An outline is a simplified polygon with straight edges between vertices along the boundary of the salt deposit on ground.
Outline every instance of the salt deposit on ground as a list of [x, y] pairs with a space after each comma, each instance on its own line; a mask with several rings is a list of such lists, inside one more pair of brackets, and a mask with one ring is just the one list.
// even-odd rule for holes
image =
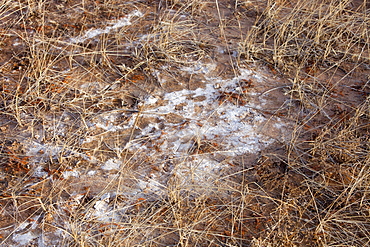
[[[179, 183], [201, 183], [205, 186], [210, 186], [230, 165], [215, 158], [216, 154], [229, 158], [257, 152], [276, 141], [276, 137], [285, 127], [285, 123], [275, 116], [273, 123], [267, 126], [269, 120], [260, 111], [264, 105], [256, 105], [256, 100], [247, 100], [253, 97], [261, 97], [260, 102], [263, 96], [249, 90], [247, 85], [243, 85], [244, 82], [253, 80], [263, 84], [263, 76], [246, 69], [241, 69], [240, 74], [230, 79], [224, 79], [217, 77], [209, 77], [215, 67], [213, 64], [203, 64], [199, 63], [192, 67], [181, 68], [188, 74], [202, 74], [205, 79], [201, 82], [203, 86], [193, 90], [186, 89], [165, 93], [161, 95], [151, 95], [138, 105], [140, 109], [132, 114], [130, 120], [124, 123], [117, 124], [115, 120], [127, 112], [116, 111], [104, 114], [88, 123], [91, 128], [100, 128], [110, 132], [122, 130], [140, 130], [126, 144], [114, 149], [119, 153], [129, 152], [150, 157], [153, 164], [163, 166], [169, 156], [174, 164], [171, 174], [180, 178]], [[138, 177], [138, 191], [132, 191], [132, 195], [144, 192], [163, 195], [165, 186], [164, 174], [158, 171]], [[116, 159], [109, 159], [100, 168], [107, 170], [119, 170], [122, 162]], [[84, 142], [90, 142], [94, 140], [94, 136], [87, 136]], [[161, 74], [157, 71], [156, 75], [164, 84]], [[139, 127], [138, 122], [147, 122], [144, 126]], [[135, 162], [135, 157], [130, 161]]]
[[84, 35], [77, 37], [71, 38], [70, 41], [72, 43], [82, 43], [89, 39], [93, 38], [102, 34], [105, 34], [122, 27], [129, 25], [131, 25], [131, 21], [132, 17], [140, 17], [144, 15], [140, 12], [141, 11], [136, 10], [131, 13], [125, 17], [118, 20], [119, 21], [112, 22], [110, 26], [108, 26], [103, 29], [91, 29], [87, 31]]

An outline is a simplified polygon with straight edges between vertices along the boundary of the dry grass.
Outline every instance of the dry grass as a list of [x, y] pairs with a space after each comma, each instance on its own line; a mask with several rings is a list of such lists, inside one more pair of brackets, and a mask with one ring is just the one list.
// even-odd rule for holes
[[[370, 241], [370, 194], [369, 118], [370, 22], [369, 2], [363, 1], [268, 1], [264, 3], [238, 0], [234, 7], [223, 1], [155, 1], [128, 3], [117, 1], [2, 1], [0, 11], [0, 46], [3, 57], [0, 61], [0, 137], [0, 187], [0, 245], [15, 245], [17, 237], [30, 229], [39, 236], [32, 241], [63, 246], [368, 246]], [[160, 87], [166, 89], [167, 85], [161, 85], [155, 75], [159, 70], [178, 80], [183, 80], [177, 67], [181, 65], [191, 65], [208, 58], [220, 47], [230, 54], [228, 73], [234, 73], [235, 68], [252, 62], [269, 67], [272, 74], [287, 80], [284, 89], [288, 99], [277, 113], [296, 122], [290, 143], [281, 144], [282, 148], [262, 151], [256, 164], [238, 163], [231, 172], [218, 178], [213, 186], [187, 183], [173, 175], [161, 189], [161, 196], [128, 196], [136, 188], [152, 157], [142, 157], [137, 153], [120, 148], [132, 139], [140, 125], [138, 119], [131, 130], [113, 134], [100, 130], [92, 131], [87, 123], [121, 107], [140, 112], [139, 100], [144, 92], [150, 94]], [[142, 11], [143, 17], [131, 16], [131, 24], [93, 38], [72, 42], [71, 37], [81, 37], [92, 28], [105, 28], [110, 22], [127, 16], [137, 10]], [[112, 158], [123, 160], [119, 172], [106, 174], [95, 181], [84, 180], [94, 163], [92, 157], [102, 163]], [[37, 157], [25, 156], [32, 139], [44, 144]], [[63, 174], [76, 168], [80, 169], [82, 178], [64, 178]], [[87, 146], [80, 141], [91, 135], [100, 137]], [[187, 158], [176, 160], [168, 157], [162, 162], [187, 163]], [[109, 209], [104, 216], [94, 214], [98, 208]], [[243, 27], [247, 18], [256, 22], [253, 27]], [[131, 114], [119, 121], [130, 121]], [[42, 167], [41, 174], [33, 163]]]
[[[368, 204], [369, 166], [368, 142], [369, 120], [368, 82], [369, 56], [369, 14], [367, 1], [360, 3], [349, 1], [308, 1], [282, 2], [270, 2], [245, 41], [243, 57], [264, 62], [283, 75], [289, 77], [292, 83], [288, 92], [292, 97], [290, 112], [299, 112], [294, 140], [287, 149], [287, 155], [284, 159], [287, 166], [286, 181], [281, 189], [281, 202], [273, 217], [275, 224], [269, 235], [256, 241], [256, 245], [289, 245], [300, 244], [320, 246], [360, 246], [369, 244], [368, 230], [369, 226]], [[301, 181], [298, 187], [292, 189], [289, 179], [290, 173], [298, 175]], [[345, 89], [351, 87], [363, 96], [354, 101], [355, 96]], [[358, 84], [359, 90], [354, 89]]]

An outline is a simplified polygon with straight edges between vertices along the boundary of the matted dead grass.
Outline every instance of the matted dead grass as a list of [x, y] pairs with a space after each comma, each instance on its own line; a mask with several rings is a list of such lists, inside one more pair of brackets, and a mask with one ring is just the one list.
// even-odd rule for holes
[[[134, 1], [2, 1], [0, 11], [0, 108], [0, 246], [353, 246], [366, 246], [370, 243], [369, 162], [369, 3], [365, 1], [239, 1], [232, 3], [225, 1]], [[239, 122], [251, 133], [245, 133]]]

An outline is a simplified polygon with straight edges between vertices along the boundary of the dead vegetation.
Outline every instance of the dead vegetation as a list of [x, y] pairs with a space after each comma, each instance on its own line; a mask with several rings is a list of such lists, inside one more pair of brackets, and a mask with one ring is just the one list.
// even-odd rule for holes
[[[370, 221], [369, 90], [370, 71], [369, 3], [365, 1], [306, 1], [210, 1], [139, 1], [135, 2], [111, 1], [2, 1], [0, 11], [0, 137], [0, 246], [46, 245], [67, 246], [368, 246], [370, 241]], [[125, 147], [143, 127], [139, 115], [134, 119], [134, 113], [146, 114], [140, 103], [159, 88], [167, 92], [196, 87], [201, 80], [197, 74], [185, 75], [179, 65], [196, 66], [199, 60], [216, 62], [218, 74], [223, 77], [237, 73], [239, 67], [254, 65], [269, 67], [272, 76], [282, 78], [284, 85], [270, 89], [282, 91], [287, 97], [282, 105], [267, 114], [281, 116], [295, 123], [289, 142], [282, 141], [257, 154], [252, 164], [241, 158], [230, 163], [231, 169], [219, 176], [213, 184], [184, 183], [184, 179], [174, 175], [166, 180], [157, 196], [145, 191], [132, 195], [142, 180], [159, 170], [170, 173], [181, 163], [191, 162], [192, 156], [218, 152], [222, 148], [211, 140], [196, 139], [188, 157], [158, 157], [164, 161], [158, 166], [155, 155], [145, 155]], [[218, 99], [220, 105], [229, 100], [238, 106], [248, 103], [243, 92], [223, 92]], [[90, 172], [93, 166], [116, 159], [122, 162], [117, 170]], [[134, 128], [108, 131], [112, 122], [126, 123], [133, 121]], [[124, 108], [125, 114], [114, 120], [107, 119], [104, 114]], [[107, 126], [93, 129], [90, 124], [100, 118]], [[243, 90], [259, 86], [249, 81]], [[139, 139], [140, 144], [151, 142], [150, 137]], [[174, 80], [159, 80], [158, 73]], [[92, 142], [83, 142], [90, 136], [97, 137]], [[94, 34], [93, 30], [100, 30], [100, 35]], [[78, 176], [69, 175], [77, 170]], [[27, 156], [32, 148], [33, 156]]]

